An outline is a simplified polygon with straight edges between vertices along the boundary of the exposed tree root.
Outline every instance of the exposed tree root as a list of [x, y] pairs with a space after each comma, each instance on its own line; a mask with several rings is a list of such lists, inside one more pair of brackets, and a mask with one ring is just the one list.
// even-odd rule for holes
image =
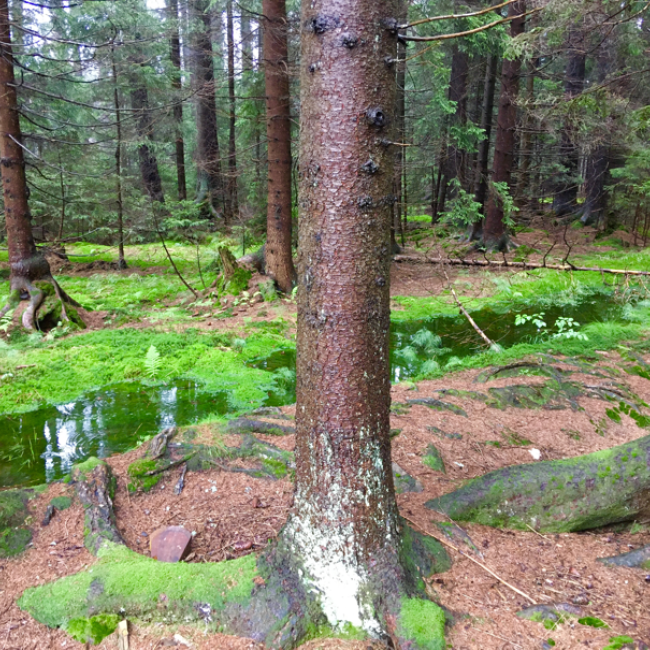
[[471, 480], [460, 489], [425, 503], [428, 508], [442, 512], [459, 521], [470, 521], [492, 526], [524, 529], [530, 526], [541, 532], [570, 532], [590, 529], [633, 519], [650, 514], [650, 435], [610, 449], [566, 460], [549, 461], [504, 468]]

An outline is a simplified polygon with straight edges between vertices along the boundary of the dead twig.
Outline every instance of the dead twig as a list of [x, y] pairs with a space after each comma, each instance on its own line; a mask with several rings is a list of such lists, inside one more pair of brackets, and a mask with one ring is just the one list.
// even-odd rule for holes
[[401, 516], [423, 534], [436, 540], [446, 546], [457, 552], [471, 561], [476, 564], [495, 578], [504, 585], [533, 604], [537, 602], [531, 597], [516, 587], [512, 585], [499, 576], [487, 566], [461, 550], [449, 541], [432, 534], [424, 530], [412, 520], [402, 514]]

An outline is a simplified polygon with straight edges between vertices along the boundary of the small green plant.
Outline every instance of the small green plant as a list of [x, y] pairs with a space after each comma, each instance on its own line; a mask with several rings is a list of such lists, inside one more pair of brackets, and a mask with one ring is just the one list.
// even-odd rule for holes
[[533, 314], [517, 314], [515, 317], [515, 324], [517, 327], [530, 322], [537, 328], [537, 332], [540, 339], [550, 337], [556, 339], [575, 339], [584, 341], [588, 340], [587, 334], [577, 331], [581, 324], [571, 317], [558, 317], [555, 322], [553, 329], [550, 329], [544, 319], [545, 311]]
[[155, 379], [161, 368], [162, 363], [161, 356], [157, 349], [154, 345], [151, 345], [146, 354], [144, 362], [146, 374], [153, 379]]
[[453, 179], [450, 183], [450, 188], [456, 189], [456, 196], [450, 203], [450, 210], [441, 217], [440, 221], [455, 228], [464, 229], [478, 221], [482, 218], [481, 209], [481, 204], [474, 200], [474, 195], [467, 192], [461, 187], [458, 179]]

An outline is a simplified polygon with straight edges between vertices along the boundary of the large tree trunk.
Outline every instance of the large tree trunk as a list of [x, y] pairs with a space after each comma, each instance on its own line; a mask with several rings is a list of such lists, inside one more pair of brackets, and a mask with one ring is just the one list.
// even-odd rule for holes
[[10, 270], [10, 295], [8, 303], [0, 311], [1, 317], [17, 306], [21, 299], [29, 297], [29, 304], [23, 313], [22, 322], [25, 329], [34, 329], [37, 325], [38, 310], [47, 298], [55, 297], [59, 302], [57, 318], [63, 321], [79, 320], [73, 307], [65, 305], [77, 305], [69, 298], [52, 277], [47, 259], [37, 251], [32, 232], [24, 161], [13, 62], [10, 27], [10, 18], [7, 0], [0, 0], [0, 161], [0, 174], [2, 181], [5, 219]]
[[213, 216], [222, 217], [228, 225], [230, 214], [230, 208], [226, 199], [224, 178], [222, 174], [216, 114], [215, 88], [213, 54], [211, 34], [210, 0], [190, 0], [189, 8], [191, 29], [192, 73], [196, 105], [197, 137], [197, 201], [206, 203]]
[[263, 12], [265, 21], [263, 39], [267, 121], [268, 163], [267, 238], [265, 251], [266, 257], [266, 271], [277, 283], [281, 291], [290, 294], [295, 282], [295, 271], [292, 259], [291, 169], [292, 165], [291, 152], [290, 96], [288, 69], [287, 28], [285, 0], [263, 0]]
[[[575, 141], [575, 129], [571, 119], [567, 118], [561, 132], [559, 150], [561, 170], [558, 175], [553, 204], [553, 210], [557, 216], [563, 216], [573, 213], [576, 207], [579, 184], [579, 149]], [[565, 97], [567, 101], [573, 99], [582, 93], [584, 85], [586, 66], [586, 57], [584, 43], [584, 30], [576, 27], [569, 30], [568, 45], [568, 58], [566, 70]]]
[[[521, 66], [521, 59], [505, 59], [502, 66], [502, 71], [492, 179], [492, 183], [506, 183], [509, 188], [514, 162], [516, 121], [517, 109], [516, 104], [519, 86], [519, 78]], [[508, 246], [508, 235], [505, 227], [503, 202], [494, 189], [489, 192], [488, 203], [483, 230], [483, 245], [490, 250], [505, 250]], [[513, 39], [523, 33], [525, 28], [525, 0], [518, 0], [509, 5], [508, 16], [515, 17], [510, 23], [510, 34]]]
[[227, 7], [226, 11], [227, 17], [226, 25], [227, 37], [227, 60], [229, 107], [229, 144], [228, 167], [228, 200], [230, 204], [230, 212], [233, 218], [237, 219], [239, 215], [238, 184], [237, 162], [236, 151], [236, 108], [235, 85], [235, 73], [234, 56], [235, 50], [233, 16], [233, 4], [232, 0], [227, 0]]
[[529, 525], [541, 532], [568, 532], [584, 530], [647, 516], [650, 512], [650, 435], [634, 441], [606, 450], [566, 460], [548, 461], [504, 468], [471, 480], [460, 489], [428, 502], [426, 507], [443, 512], [458, 521], [471, 521], [493, 526], [527, 529]]
[[[489, 171], [488, 167], [492, 128], [497, 71], [499, 59], [495, 54], [488, 58], [485, 76], [481, 120], [481, 127], [484, 132], [484, 139], [480, 142], [477, 159], [476, 180], [475, 201], [481, 205], [480, 211], [483, 215], [487, 194]], [[473, 225], [469, 240], [474, 241], [482, 238], [483, 219]]]
[[310, 0], [302, 3], [300, 178], [300, 247], [297, 357], [296, 476], [295, 508], [279, 538], [288, 555], [303, 570], [301, 581], [310, 595], [316, 595], [326, 620], [337, 628], [350, 624], [377, 638], [393, 638], [396, 647], [418, 647], [404, 642], [409, 633], [400, 623], [401, 599], [419, 595], [400, 559], [400, 528], [391, 469], [389, 430], [390, 383], [389, 372], [389, 256], [392, 185], [394, 154], [381, 140], [391, 140], [395, 101], [395, 72], [384, 62], [396, 56], [397, 0]]
[[177, 174], [177, 191], [179, 201], [185, 200], [187, 196], [183, 128], [183, 108], [180, 93], [182, 86], [181, 63], [181, 52], [179, 28], [178, 0], [167, 0], [167, 8], [171, 31], [170, 42], [170, 58], [173, 68], [172, 86], [174, 106], [173, 111], [175, 134], [176, 166]]

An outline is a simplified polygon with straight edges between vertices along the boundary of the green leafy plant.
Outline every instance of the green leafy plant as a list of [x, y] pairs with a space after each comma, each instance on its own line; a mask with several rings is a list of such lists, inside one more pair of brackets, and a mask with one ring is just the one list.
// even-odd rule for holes
[[579, 624], [595, 628], [607, 628], [609, 627], [605, 622], [598, 618], [589, 616], [587, 617], [579, 618], [578, 621]]
[[588, 340], [587, 334], [577, 331], [581, 324], [570, 317], [558, 317], [555, 322], [553, 329], [549, 329], [548, 325], [544, 319], [545, 311], [533, 314], [517, 314], [515, 317], [515, 325], [518, 326], [531, 322], [537, 329], [538, 334], [540, 338], [549, 337], [556, 339], [576, 339], [586, 341]]
[[603, 650], [621, 650], [627, 647], [635, 647], [635, 640], [628, 636], [623, 635], [621, 636], [611, 637], [607, 646], [604, 647]]
[[144, 362], [146, 374], [151, 378], [155, 379], [161, 368], [162, 363], [161, 356], [157, 349], [154, 345], [151, 345], [146, 354]]

